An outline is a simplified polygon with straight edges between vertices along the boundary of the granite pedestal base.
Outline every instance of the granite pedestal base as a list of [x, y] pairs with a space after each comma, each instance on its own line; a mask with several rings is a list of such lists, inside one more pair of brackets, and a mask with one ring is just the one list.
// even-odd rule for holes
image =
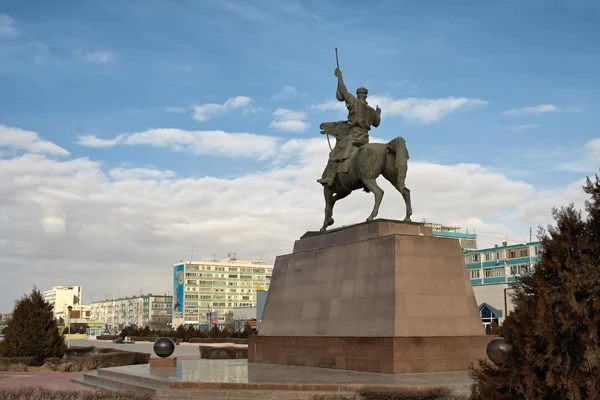
[[470, 363], [485, 357], [485, 347], [492, 338], [486, 336], [458, 240], [432, 236], [432, 228], [419, 224], [385, 220], [377, 220], [322, 234], [309, 232], [295, 243], [293, 254], [277, 256], [258, 336], [249, 338], [248, 362], [320, 367], [394, 374], [467, 370]]
[[150, 368], [172, 368], [177, 366], [177, 357], [173, 357], [175, 358], [150, 358]]
[[487, 336], [425, 337], [370, 338], [336, 337], [279, 337], [257, 336], [249, 338], [249, 363], [263, 363], [339, 369], [357, 371], [395, 374], [458, 371], [467, 370], [470, 363], [477, 364], [477, 360], [486, 357], [485, 348], [492, 338]]

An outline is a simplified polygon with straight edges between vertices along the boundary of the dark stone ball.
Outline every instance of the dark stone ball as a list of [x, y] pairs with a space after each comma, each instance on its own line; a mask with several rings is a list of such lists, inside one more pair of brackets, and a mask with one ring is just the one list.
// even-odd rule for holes
[[502, 365], [507, 361], [508, 357], [508, 353], [512, 350], [512, 346], [508, 340], [502, 337], [499, 337], [492, 340], [487, 346], [486, 350], [488, 358], [493, 362], [498, 365]]
[[153, 348], [156, 355], [160, 357], [164, 358], [168, 357], [172, 355], [175, 349], [175, 343], [170, 338], [166, 337], [161, 337], [154, 342]]

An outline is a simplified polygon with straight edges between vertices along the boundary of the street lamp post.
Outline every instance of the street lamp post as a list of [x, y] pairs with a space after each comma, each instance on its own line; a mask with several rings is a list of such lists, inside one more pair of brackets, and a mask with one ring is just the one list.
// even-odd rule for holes
[[67, 345], [69, 349], [70, 347], [70, 332], [71, 320], [71, 316], [72, 306], [69, 306], [67, 307], [68, 311], [68, 338]]

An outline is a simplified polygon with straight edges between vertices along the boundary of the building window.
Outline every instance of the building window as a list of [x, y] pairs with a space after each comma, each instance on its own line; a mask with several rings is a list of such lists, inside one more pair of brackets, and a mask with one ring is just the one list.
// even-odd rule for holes
[[476, 270], [471, 270], [469, 271], [470, 279], [477, 279], [481, 278], [480, 269], [474, 269]]
[[509, 254], [509, 258], [516, 258], [516, 251], [510, 251]]
[[504, 277], [505, 275], [505, 268], [503, 267], [492, 268], [486, 269], [484, 271], [484, 277], [487, 278], [500, 277]]
[[520, 257], [526, 257], [530, 254], [528, 254], [528, 249], [523, 249], [521, 250], [520, 251]]
[[479, 262], [479, 254], [473, 254], [472, 257], [472, 262]]
[[485, 256], [485, 261], [490, 261], [491, 259], [491, 255], [490, 253], [486, 253]]
[[527, 264], [523, 264], [521, 265], [517, 265], [511, 266], [510, 270], [510, 274], [513, 275], [525, 275], [530, 273], [533, 272], [534, 268], [533, 267], [533, 263], [531, 266]]

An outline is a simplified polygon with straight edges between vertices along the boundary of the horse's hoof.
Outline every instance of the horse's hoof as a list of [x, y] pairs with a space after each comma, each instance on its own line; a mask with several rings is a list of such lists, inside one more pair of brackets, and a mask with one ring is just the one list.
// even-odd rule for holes
[[407, 222], [412, 222], [410, 217], [407, 217], [402, 221]]
[[366, 222], [369, 222], [373, 220], [373, 217], [368, 217], [366, 220]]
[[327, 226], [330, 226], [334, 224], [334, 219], [330, 219]]

